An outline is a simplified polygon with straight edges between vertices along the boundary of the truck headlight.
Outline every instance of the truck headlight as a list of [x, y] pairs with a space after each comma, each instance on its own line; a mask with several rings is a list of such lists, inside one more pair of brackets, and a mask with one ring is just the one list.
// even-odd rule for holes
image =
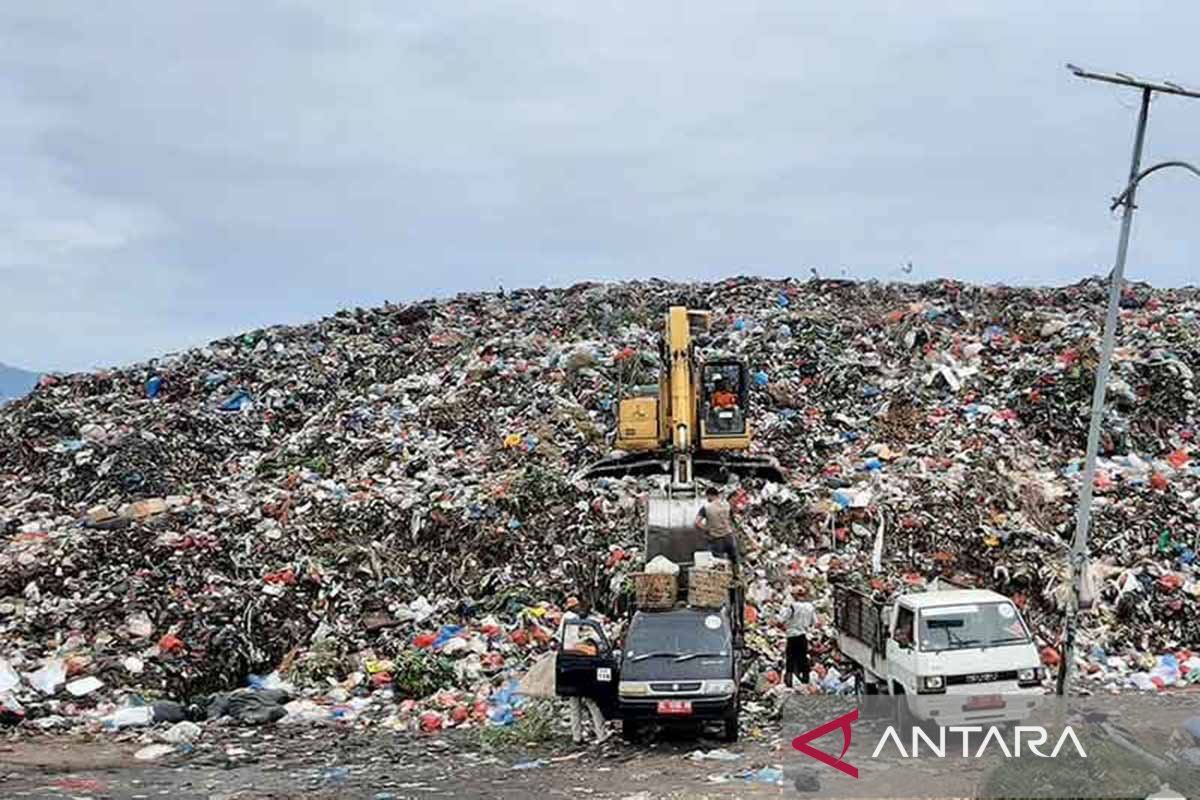
[[733, 694], [736, 690], [736, 683], [732, 680], [709, 680], [704, 682], [703, 694], [708, 695], [726, 695]]
[[921, 683], [921, 688], [922, 692], [935, 693], [945, 691], [945, 680], [944, 676], [936, 675], [932, 676], [923, 676]]
[[1018, 671], [1018, 683], [1021, 685], [1027, 685], [1031, 686], [1040, 684], [1044, 676], [1044, 671], [1042, 667], [1026, 668]]
[[649, 686], [644, 682], [621, 681], [618, 685], [618, 694], [621, 696], [643, 696], [649, 693]]

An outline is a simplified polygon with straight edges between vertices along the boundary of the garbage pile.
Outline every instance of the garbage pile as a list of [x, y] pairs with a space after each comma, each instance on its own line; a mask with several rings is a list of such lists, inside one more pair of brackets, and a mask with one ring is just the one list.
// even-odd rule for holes
[[[656, 380], [663, 313], [672, 303], [713, 309], [712, 352], [737, 353], [750, 362], [756, 448], [779, 459], [790, 477], [786, 486], [750, 481], [728, 487], [752, 552], [760, 648], [777, 659], [781, 634], [768, 626], [789, 579], [803, 573], [820, 587], [830, 569], [902, 586], [950, 575], [1018, 596], [1047, 646], [1056, 642], [1105, 293], [1098, 279], [1055, 289], [980, 287], [945, 281], [916, 285], [737, 278], [710, 284], [642, 282], [460, 295], [449, 299], [344, 311], [312, 324], [261, 329], [148, 362], [86, 374], [46, 376], [30, 396], [0, 409], [0, 709], [0, 720], [100, 719], [170, 701], [191, 721], [228, 692], [284, 691], [263, 714], [280, 719], [365, 714], [362, 699], [387, 694], [390, 724], [426, 729], [512, 719], [520, 700], [505, 696], [513, 675], [548, 647], [565, 597], [580, 594], [611, 613], [639, 559], [641, 513], [652, 482], [579, 479], [578, 469], [608, 454], [619, 391]], [[1200, 650], [1200, 592], [1196, 564], [1200, 477], [1195, 370], [1200, 368], [1200, 293], [1132, 285], [1126, 290], [1104, 429], [1093, 533], [1099, 601], [1085, 621], [1083, 666], [1099, 680], [1123, 680], [1170, 655], [1183, 682], [1191, 648]], [[827, 638], [813, 646], [837, 669]]]

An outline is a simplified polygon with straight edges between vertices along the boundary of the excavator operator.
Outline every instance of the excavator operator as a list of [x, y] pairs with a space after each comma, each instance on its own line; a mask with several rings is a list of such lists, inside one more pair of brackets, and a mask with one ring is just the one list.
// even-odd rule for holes
[[711, 398], [711, 405], [714, 409], [727, 408], [735, 408], [737, 405], [738, 396], [727, 387], [724, 375], [718, 374], [713, 377], [713, 392]]

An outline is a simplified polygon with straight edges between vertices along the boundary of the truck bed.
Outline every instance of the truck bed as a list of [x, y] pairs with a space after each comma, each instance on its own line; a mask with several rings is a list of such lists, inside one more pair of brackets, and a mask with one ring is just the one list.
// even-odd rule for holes
[[843, 585], [834, 585], [834, 600], [835, 626], [838, 632], [838, 644], [841, 652], [864, 668], [878, 675], [886, 675], [886, 644], [888, 633], [889, 604], [876, 599], [863, 590]]

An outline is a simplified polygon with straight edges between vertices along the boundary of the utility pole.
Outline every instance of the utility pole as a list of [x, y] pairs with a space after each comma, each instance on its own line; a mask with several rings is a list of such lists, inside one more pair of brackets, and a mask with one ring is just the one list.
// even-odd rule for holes
[[1089, 555], [1088, 540], [1098, 446], [1102, 424], [1107, 385], [1111, 366], [1123, 279], [1135, 205], [1136, 188], [1141, 179], [1163, 165], [1158, 165], [1143, 173], [1140, 169], [1151, 97], [1154, 92], [1200, 98], [1200, 93], [1167, 81], [1145, 81], [1123, 73], [1094, 73], [1068, 63], [1067, 68], [1077, 77], [1135, 88], [1142, 92], [1127, 187], [1114, 203], [1124, 205], [1115, 264], [1109, 278], [1108, 305], [1103, 329], [1100, 361], [1096, 372], [1084, 468], [1076, 517], [1076, 526], [1071, 545], [1070, 578], [1073, 590], [1068, 605], [1062, 658], [1057, 681], [1057, 694], [1064, 695], [1067, 689], [1073, 660], [1082, 585], [1086, 575]]

